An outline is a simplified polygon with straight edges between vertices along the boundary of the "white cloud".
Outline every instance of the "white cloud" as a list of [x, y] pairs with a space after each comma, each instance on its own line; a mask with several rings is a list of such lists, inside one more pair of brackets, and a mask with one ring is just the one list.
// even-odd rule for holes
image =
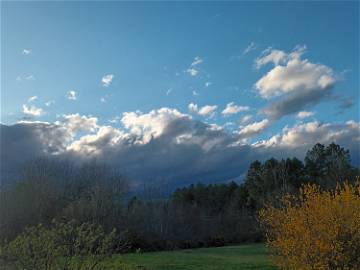
[[188, 106], [189, 111], [205, 117], [205, 116], [210, 117], [210, 118], [214, 116], [216, 111], [217, 107], [216, 105], [206, 105], [200, 108], [199, 108], [197, 104], [191, 103]]
[[199, 115], [204, 116], [208, 116], [212, 117], [214, 114], [217, 108], [217, 106], [215, 105], [207, 105], [202, 107], [201, 107], [198, 112]]
[[67, 99], [72, 100], [77, 100], [77, 95], [76, 91], [72, 90], [71, 90], [67, 92], [66, 97]]
[[46, 102], [45, 105], [45, 106], [49, 107], [54, 104], [55, 104], [55, 101], [54, 100], [50, 100]]
[[[223, 128], [214, 124], [206, 124], [192, 120], [191, 116], [181, 113], [175, 109], [165, 108], [161, 108], [157, 110], [153, 110], [148, 113], [134, 112], [130, 112], [124, 113], [121, 122], [126, 130], [122, 130], [109, 126], [99, 126], [96, 133], [84, 135], [67, 146], [67, 150], [84, 156], [105, 155], [104, 157], [121, 154], [126, 156], [127, 149], [130, 149], [129, 155], [138, 159], [136, 152], [141, 149], [153, 153], [153, 158], [142, 165], [153, 163], [157, 158], [161, 159], [160, 165], [164, 167], [164, 161], [162, 157], [168, 155], [174, 155], [171, 162], [174, 162], [174, 158], [182, 160], [187, 151], [194, 154], [192, 148], [203, 149], [200, 151], [209, 151], [218, 144], [226, 143], [229, 139], [223, 132]], [[180, 156], [175, 153], [179, 150], [184, 151]], [[119, 121], [118, 116], [112, 120]], [[169, 145], [159, 149], [163, 144]]]
[[197, 66], [203, 62], [203, 60], [198, 56], [196, 56], [188, 69], [184, 71], [187, 73], [191, 76], [197, 76], [199, 72], [199, 70], [195, 67]]
[[253, 42], [251, 42], [243, 52], [243, 55], [247, 54], [252, 51], [256, 49], [256, 44]]
[[304, 111], [300, 111], [299, 113], [298, 111], [297, 118], [302, 119], [315, 115], [314, 114], [313, 112]]
[[23, 113], [28, 116], [35, 117], [37, 117], [43, 115], [45, 113], [43, 109], [41, 108], [40, 108], [33, 106], [28, 106], [24, 104], [23, 107]]
[[247, 125], [243, 127], [242, 126], [239, 132], [238, 132], [241, 138], [247, 138], [258, 134], [262, 132], [270, 125], [270, 121], [268, 119], [264, 119], [261, 121], [252, 123]]
[[67, 128], [66, 129], [73, 137], [77, 132], [82, 131], [88, 131], [92, 132], [96, 130], [98, 127], [97, 123], [98, 119], [96, 117], [90, 116], [81, 116], [79, 113], [75, 114], [63, 115], [63, 120], [61, 121], [57, 121], [56, 124], [57, 124]]
[[106, 103], [106, 99], [103, 97], [101, 97], [100, 100], [102, 103]]
[[188, 106], [188, 110], [193, 113], [197, 113], [198, 111], [198, 105], [193, 103], [190, 103]]
[[249, 122], [252, 118], [254, 116], [250, 115], [244, 115], [246, 116], [241, 117], [240, 122], [241, 124], [245, 124]]
[[198, 56], [197, 56], [193, 59], [195, 60], [191, 63], [191, 67], [197, 66], [198, 65], [202, 63], [204, 61]]
[[113, 80], [114, 76], [113, 74], [107, 74], [109, 75], [104, 75], [102, 78], [102, 84], [105, 88], [106, 87], [110, 86]]
[[146, 114], [139, 112], [124, 112], [121, 121], [123, 126], [127, 129], [133, 134], [142, 138], [139, 140], [143, 143], [149, 142], [153, 138], [160, 137], [158, 136], [162, 135], [166, 127], [172, 122], [177, 119], [184, 118], [189, 118], [191, 117], [181, 113], [178, 110], [169, 108], [162, 108], [157, 110], [153, 110]]
[[205, 87], [209, 87], [211, 84], [212, 86], [212, 82], [208, 82], [210, 81], [206, 82], [205, 83]]
[[78, 154], [85, 155], [98, 155], [105, 151], [109, 148], [115, 148], [119, 143], [123, 141], [125, 134], [117, 129], [110, 126], [103, 126], [99, 128], [96, 134], [84, 135], [80, 139], [73, 142], [67, 147], [67, 151], [73, 151]]
[[[274, 50], [271, 50], [268, 55], [266, 55], [256, 61], [265, 62], [271, 61], [275, 63], [275, 67], [259, 80], [255, 83], [255, 88], [263, 98], [269, 99], [270, 98], [292, 92], [303, 91], [325, 90], [334, 85], [336, 81], [335, 75], [331, 68], [321, 64], [315, 64], [310, 62], [306, 59], [302, 61], [300, 58], [304, 51], [302, 46], [291, 53], [287, 54], [283, 52], [275, 50], [277, 56], [281, 52], [281, 57], [273, 57]], [[280, 65], [280, 63], [284, 63], [284, 65]]]
[[197, 75], [199, 72], [197, 69], [193, 68], [188, 68], [185, 72], [191, 75], [192, 76], [197, 76]]
[[29, 102], [35, 101], [38, 97], [37, 96], [33, 96], [29, 98], [28, 101]]
[[24, 55], [28, 55], [32, 53], [33, 52], [29, 49], [23, 49], [22, 54]]
[[[235, 134], [232, 123], [227, 123], [222, 127], [215, 124], [205, 123], [171, 108], [161, 108], [147, 113], [135, 112], [129, 112], [124, 114], [121, 119], [122, 127], [117, 128], [98, 124], [96, 117], [76, 114], [63, 116], [63, 119], [53, 123], [34, 121], [27, 121], [8, 126], [0, 125], [2, 137], [1, 144], [1, 154], [6, 153], [6, 162], [16, 162], [20, 160], [30, 160], [38, 156], [50, 155], [54, 158], [67, 159], [80, 164], [93, 159], [117, 168], [121, 168], [123, 174], [136, 181], [145, 181], [158, 178], [177, 185], [184, 184], [183, 179], [190, 181], [196, 181], [200, 178], [205, 181], [217, 179], [222, 181], [245, 174], [249, 164], [252, 160], [263, 160], [273, 157], [278, 158], [295, 157], [302, 158], [308, 149], [318, 142], [327, 144], [333, 141], [350, 150], [354, 164], [359, 164], [360, 123], [349, 121], [345, 123], [321, 123], [315, 122], [284, 128], [281, 133], [266, 140], [253, 144], [248, 138], [263, 131], [271, 121], [266, 119], [243, 127]], [[114, 121], [120, 121], [118, 116]]]
[[360, 123], [349, 121], [344, 124], [320, 123], [315, 121], [307, 123], [296, 125], [290, 128], [286, 127], [283, 129], [282, 133], [274, 136], [267, 140], [263, 141], [259, 144], [269, 147], [284, 147], [294, 149], [301, 147], [302, 148], [309, 148], [313, 145], [318, 142], [325, 144], [328, 144], [332, 142], [336, 142], [342, 145], [357, 145], [357, 149], [359, 149], [360, 135]]
[[275, 50], [271, 48], [268, 48], [262, 52], [262, 55], [255, 60], [255, 65], [257, 69], [258, 69], [264, 65], [265, 65], [269, 63], [273, 63], [276, 65], [285, 62], [288, 57], [288, 55], [284, 52], [279, 50]]
[[305, 51], [306, 46], [298, 46], [290, 53], [286, 53], [282, 51], [269, 49], [265, 51], [261, 57], [256, 60], [257, 65], [260, 66], [272, 62], [275, 66], [254, 84], [254, 87], [258, 92], [262, 98], [275, 100], [266, 107], [260, 110], [269, 118], [273, 120], [278, 119], [285, 115], [293, 114], [302, 111], [307, 110], [327, 97], [331, 97], [331, 91], [338, 79], [338, 77], [331, 68], [319, 63], [313, 63], [306, 59], [300, 59]]
[[233, 103], [235, 102], [229, 102], [226, 107], [222, 112], [223, 115], [225, 116], [233, 114], [236, 114], [243, 111], [248, 111], [250, 109], [249, 106], [239, 106], [235, 104]]
[[96, 117], [88, 116], [82, 116], [78, 114], [71, 114], [69, 115], [63, 115], [62, 119], [53, 123], [36, 121], [21, 121], [17, 123], [16, 128], [25, 129], [24, 135], [21, 135], [27, 137], [22, 140], [29, 140], [29, 144], [27, 147], [31, 150], [24, 149], [24, 152], [34, 152], [33, 157], [38, 155], [35, 153], [39, 153], [42, 158], [44, 154], [57, 155], [67, 154], [70, 149], [72, 144], [79, 133], [79, 132], [83, 132], [87, 135], [81, 134], [80, 138], [89, 135], [99, 129]]
[[195, 90], [192, 91], [193, 96], [199, 96], [200, 94]]

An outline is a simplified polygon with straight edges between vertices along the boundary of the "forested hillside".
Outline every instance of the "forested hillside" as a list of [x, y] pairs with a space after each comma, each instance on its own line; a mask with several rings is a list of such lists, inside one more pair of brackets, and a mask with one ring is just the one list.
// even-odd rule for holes
[[206, 185], [200, 183], [178, 189], [167, 199], [134, 197], [129, 199], [127, 193], [130, 180], [123, 177], [120, 172], [105, 166], [94, 163], [86, 164], [79, 167], [66, 162], [56, 162], [49, 160], [36, 160], [30, 163], [24, 168], [21, 181], [10, 189], [2, 191], [0, 198], [1, 242], [12, 240], [27, 226], [39, 224], [49, 226], [53, 219], [64, 221], [75, 221], [80, 224], [85, 222], [100, 225], [108, 232], [115, 228], [117, 232], [117, 241], [116, 250], [123, 252], [134, 250], [156, 250], [224, 245], [228, 243], [254, 242], [263, 240], [256, 221], [256, 212], [267, 202], [276, 202], [279, 197], [288, 193], [296, 193], [303, 183], [315, 183], [326, 189], [335, 187], [337, 181], [353, 181], [360, 170], [351, 166], [349, 152], [335, 144], [325, 145], [317, 144], [307, 153], [304, 162], [295, 158], [290, 158], [283, 160], [270, 159], [264, 162], [254, 161], [249, 168], [246, 177], [242, 183], [231, 182], [226, 184]]

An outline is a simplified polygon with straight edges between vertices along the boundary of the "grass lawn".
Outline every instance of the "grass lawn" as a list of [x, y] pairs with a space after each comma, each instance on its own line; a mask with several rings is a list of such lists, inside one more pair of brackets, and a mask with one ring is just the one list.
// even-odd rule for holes
[[252, 269], [258, 269], [267, 270], [274, 269], [268, 259], [266, 247], [262, 244], [250, 244], [248, 245], [229, 246], [216, 248], [207, 248], [173, 251], [153, 252], [138, 254], [130, 254], [115, 256], [112, 260], [108, 262], [108, 266], [112, 269], [122, 269], [121, 265], [123, 262], [140, 267], [137, 269], [156, 270], [190, 270], [194, 269], [207, 270], [229, 270]]

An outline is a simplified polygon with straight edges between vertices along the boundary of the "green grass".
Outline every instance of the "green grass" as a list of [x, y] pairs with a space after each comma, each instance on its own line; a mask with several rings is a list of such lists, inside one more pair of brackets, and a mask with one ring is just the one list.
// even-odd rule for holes
[[262, 244], [251, 244], [247, 245], [230, 246], [215, 248], [209, 248], [193, 249], [174, 251], [152, 252], [137, 254], [118, 255], [113, 257], [111, 261], [108, 261], [108, 266], [112, 269], [127, 269], [120, 266], [124, 263], [139, 266], [135, 269], [158, 270], [190, 270], [194, 269], [203, 270], [235, 270], [246, 269], [251, 270], [258, 269], [267, 270], [274, 269], [269, 261], [266, 247]]

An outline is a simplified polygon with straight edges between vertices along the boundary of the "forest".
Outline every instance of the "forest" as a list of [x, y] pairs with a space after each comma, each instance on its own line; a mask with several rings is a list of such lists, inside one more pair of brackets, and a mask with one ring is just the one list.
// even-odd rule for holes
[[[272, 158], [263, 162], [255, 161], [249, 166], [245, 180], [239, 184], [233, 181], [227, 183], [207, 185], [200, 183], [177, 189], [167, 198], [151, 197], [129, 195], [129, 180], [116, 170], [95, 162], [76, 166], [68, 162], [45, 159], [34, 160], [23, 168], [20, 180], [11, 187], [1, 191], [0, 200], [0, 241], [3, 246], [10, 244], [24, 246], [19, 239], [19, 235], [45, 235], [49, 232], [70, 232], [75, 228], [79, 234], [86, 232], [98, 232], [100, 236], [95, 245], [98, 249], [100, 243], [107, 243], [103, 250], [110, 254], [137, 251], [169, 250], [190, 248], [220, 246], [236, 243], [262, 242], [265, 240], [257, 219], [258, 212], [266, 204], [278, 205], [281, 197], [287, 194], [297, 194], [303, 184], [315, 184], [324, 190], [333, 190], [339, 182], [355, 182], [360, 169], [352, 166], [349, 151], [334, 143], [327, 146], [318, 143], [307, 152], [303, 162], [295, 157], [279, 160]], [[107, 242], [107, 235], [111, 235], [111, 242]], [[89, 252], [95, 248], [90, 245]]]

